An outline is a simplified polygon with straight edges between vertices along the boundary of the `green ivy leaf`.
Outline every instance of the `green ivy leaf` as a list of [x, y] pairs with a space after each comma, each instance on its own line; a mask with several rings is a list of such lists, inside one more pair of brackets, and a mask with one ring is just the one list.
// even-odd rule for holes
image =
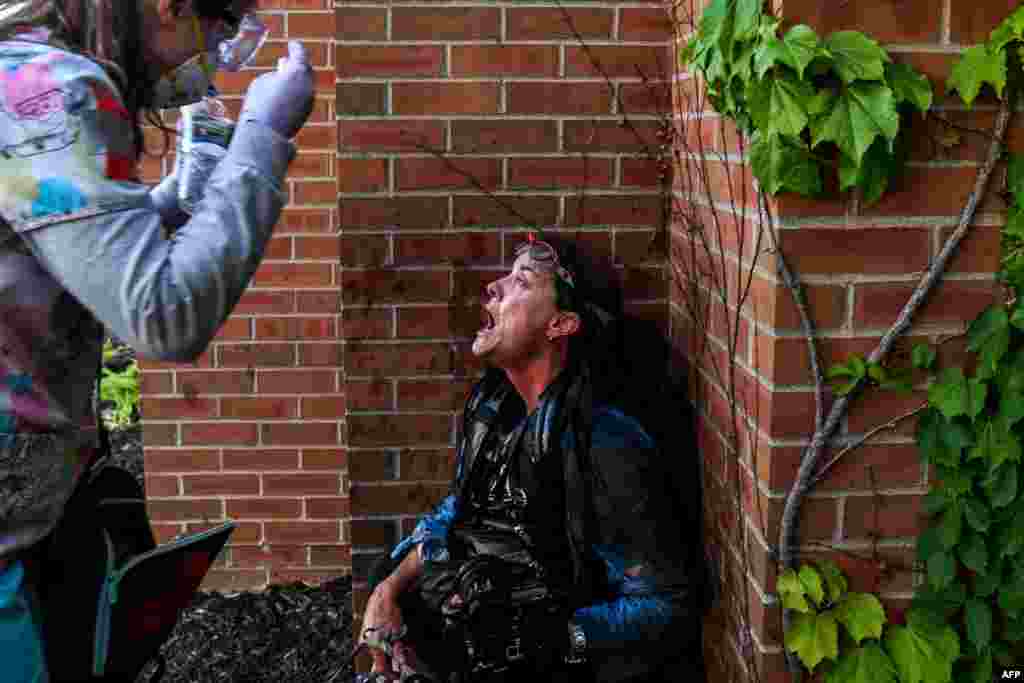
[[968, 328], [968, 350], [980, 353], [977, 377], [984, 379], [995, 375], [998, 363], [1009, 349], [1010, 331], [1009, 317], [1004, 306], [999, 304], [991, 306], [973, 320]]
[[811, 612], [812, 608], [805, 597], [806, 590], [795, 571], [791, 569], [787, 569], [779, 575], [776, 586], [776, 590], [779, 595], [784, 608], [794, 610], [803, 613]]
[[1002, 99], [1002, 94], [1007, 78], [1007, 62], [1005, 52], [1000, 51], [992, 52], [984, 43], [966, 49], [959, 60], [954, 64], [947, 82], [947, 92], [957, 90], [968, 108], [971, 108], [984, 83], [989, 83], [994, 89], [998, 97]]
[[938, 526], [941, 545], [946, 550], [952, 550], [959, 543], [961, 535], [963, 518], [963, 508], [958, 501], [949, 507], [942, 516]]
[[793, 69], [799, 78], [803, 79], [806, 67], [820, 54], [821, 50], [818, 36], [813, 29], [805, 25], [797, 25], [788, 31], [784, 38], [771, 37], [766, 40], [758, 50], [754, 59], [756, 72], [759, 78], [763, 78], [765, 73], [779, 62]]
[[965, 585], [959, 582], [955, 582], [940, 590], [936, 590], [926, 583], [918, 588], [911, 604], [914, 609], [922, 610], [939, 615], [943, 619], [960, 610], [967, 598], [967, 590]]
[[952, 553], [943, 551], [944, 552], [938, 552], [930, 556], [927, 561], [927, 576], [929, 584], [936, 590], [941, 590], [951, 584], [955, 577], [956, 567], [956, 563]]
[[808, 564], [804, 564], [799, 569], [798, 574], [798, 578], [804, 589], [805, 595], [811, 598], [815, 605], [820, 607], [825, 597], [824, 588], [821, 577], [814, 567]]
[[990, 498], [991, 505], [995, 508], [1006, 507], [1016, 498], [1017, 490], [1017, 467], [1012, 465], [1004, 465], [997, 468], [982, 484]]
[[999, 417], [1006, 421], [1011, 427], [1017, 422], [1024, 418], [1024, 394], [1020, 393], [1003, 393], [1000, 397], [998, 413]]
[[987, 597], [992, 595], [998, 588], [1001, 582], [1001, 578], [998, 571], [993, 571], [989, 573], [976, 573], [974, 577], [974, 587], [973, 594], [978, 597]]
[[836, 564], [832, 560], [824, 559], [817, 562], [817, 565], [825, 584], [828, 600], [832, 602], [836, 602], [843, 598], [848, 589], [848, 583], [846, 578]]
[[869, 147], [878, 136], [882, 136], [891, 144], [899, 131], [899, 119], [892, 91], [881, 83], [858, 82], [846, 87], [836, 99], [830, 112], [825, 116], [812, 122], [813, 144], [816, 148], [822, 142], [831, 141], [859, 167]]
[[973, 683], [991, 683], [992, 679], [993, 671], [992, 655], [991, 651], [987, 651], [975, 660], [975, 664], [972, 673], [972, 679]]
[[[998, 525], [994, 532], [994, 545], [999, 551], [1000, 557], [1016, 557], [1024, 547], [1024, 519], [1020, 519], [1019, 513], [1005, 522]], [[1016, 506], [1018, 512], [1020, 505]]]
[[832, 56], [834, 70], [845, 83], [849, 84], [859, 80], [866, 81], [878, 81], [884, 79], [884, 64], [891, 61], [884, 49], [875, 41], [857, 31], [839, 31], [831, 34], [824, 40], [824, 47]]
[[849, 593], [842, 602], [838, 604], [834, 611], [835, 617], [838, 622], [842, 623], [855, 642], [859, 644], [865, 638], [881, 638], [882, 628], [886, 620], [885, 612], [878, 598], [871, 594], [863, 593]]
[[891, 626], [886, 630], [885, 647], [898, 671], [901, 683], [948, 683], [952, 678], [952, 664], [960, 655], [959, 640], [956, 633], [950, 626], [918, 609], [912, 609], [907, 612], [905, 626]]
[[821, 178], [819, 165], [799, 142], [779, 135], [764, 135], [759, 132], [752, 139], [750, 151], [751, 166], [754, 174], [768, 193], [774, 195], [784, 191], [789, 191], [808, 196], [815, 195], [821, 192]]
[[967, 498], [964, 502], [965, 519], [970, 527], [979, 533], [983, 533], [987, 531], [991, 523], [991, 517], [988, 508], [982, 500], [977, 498]]
[[959, 415], [966, 415], [968, 407], [968, 392], [967, 381], [960, 367], [952, 367], [944, 370], [935, 382], [930, 386], [928, 394], [929, 403], [940, 411], [947, 418], [951, 419]]
[[1024, 640], [1024, 620], [1018, 619], [1008, 619], [1003, 632], [1003, 637], [1008, 641], [1012, 643], [1018, 643]]
[[908, 102], [923, 113], [930, 109], [933, 97], [933, 91], [932, 84], [926, 76], [919, 73], [910, 66], [902, 63], [892, 62], [885, 65], [886, 81], [894, 93], [897, 103]]
[[758, 30], [761, 13], [762, 0], [735, 0], [734, 26], [733, 33], [734, 39], [738, 41], [747, 39], [756, 35]]
[[912, 364], [914, 368], [926, 370], [930, 369], [934, 364], [936, 357], [936, 352], [932, 347], [926, 344], [918, 344], [913, 347], [911, 355]]
[[968, 460], [983, 458], [992, 469], [999, 466], [1004, 462], [1009, 461], [1015, 463], [1021, 459], [1021, 448], [1019, 440], [1012, 432], [1010, 423], [1001, 415], [997, 415], [994, 419], [984, 420], [978, 430], [977, 444], [968, 452]]
[[927, 515], [933, 516], [941, 512], [948, 507], [954, 499], [947, 495], [945, 489], [939, 488], [934, 488], [927, 493], [923, 500], [923, 509]]
[[877, 643], [870, 643], [850, 651], [845, 652], [825, 678], [826, 683], [897, 683], [897, 671], [889, 656]]
[[799, 136], [809, 122], [807, 107], [816, 92], [810, 83], [800, 80], [787, 70], [776, 70], [767, 77], [751, 82], [747, 94], [750, 112], [756, 126], [761, 133], [768, 135], [776, 133], [795, 138]]
[[[1024, 205], [1024, 154], [1016, 153], [1008, 153], [1007, 168], [1007, 180], [1008, 190], [1013, 194], [1016, 205]], [[1016, 306], [1015, 312], [1021, 310], [1020, 306]]]
[[1011, 582], [1000, 587], [998, 597], [998, 606], [1005, 612], [1010, 615], [1015, 616], [1024, 609], [1024, 581], [1019, 573], [1018, 573]]
[[985, 573], [988, 559], [988, 555], [984, 537], [979, 534], [970, 534], [964, 542], [957, 550], [959, 556], [962, 563], [971, 570], [980, 573]]
[[877, 137], [871, 144], [858, 166], [853, 159], [844, 154], [840, 155], [839, 175], [841, 192], [855, 186], [861, 188], [861, 198], [865, 206], [872, 206], [882, 197], [889, 184], [889, 180], [898, 170], [895, 156], [890, 152], [887, 141], [882, 137]]
[[991, 32], [989, 43], [992, 50], [1002, 50], [1006, 45], [1015, 40], [1020, 40], [1024, 34], [1024, 6], [1022, 6], [1007, 17]]
[[966, 468], [958, 464], [956, 467], [949, 467], [937, 462], [936, 467], [936, 473], [941, 480], [940, 486], [943, 490], [947, 491], [947, 495], [954, 498], [962, 498], [971, 493], [974, 483], [974, 478], [973, 473]]
[[838, 632], [836, 620], [829, 610], [820, 614], [814, 613], [795, 614], [789, 630], [784, 636], [784, 643], [787, 650], [796, 654], [804, 665], [811, 671], [825, 658], [836, 660], [838, 653]]
[[966, 602], [964, 615], [968, 640], [980, 650], [988, 646], [991, 641], [992, 633], [992, 613], [990, 607], [987, 603], [973, 597]]

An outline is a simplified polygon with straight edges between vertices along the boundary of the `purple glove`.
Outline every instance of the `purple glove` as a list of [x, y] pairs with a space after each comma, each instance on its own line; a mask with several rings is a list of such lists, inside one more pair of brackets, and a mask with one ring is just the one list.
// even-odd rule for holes
[[279, 59], [276, 70], [258, 77], [250, 84], [243, 104], [240, 121], [253, 120], [268, 126], [284, 137], [293, 138], [312, 112], [314, 93], [313, 73], [304, 48], [298, 41], [289, 41], [289, 56]]

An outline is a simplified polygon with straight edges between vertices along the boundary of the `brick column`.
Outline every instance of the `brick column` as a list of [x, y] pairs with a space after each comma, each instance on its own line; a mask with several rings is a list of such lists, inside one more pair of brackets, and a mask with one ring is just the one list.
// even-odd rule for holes
[[[756, 443], [757, 467], [754, 472], [747, 447], [739, 471], [745, 507], [742, 521], [726, 511], [736, 474], [736, 458], [726, 452], [728, 405], [710, 380], [709, 357], [725, 364], [723, 328], [713, 326], [708, 356], [698, 360], [690, 347], [692, 328], [679, 295], [673, 294], [673, 332], [705, 387], [706, 402], [698, 408], [710, 537], [721, 537], [720, 530], [742, 522], [750, 533], [746, 548], [711, 547], [719, 563], [725, 597], [709, 619], [705, 642], [710, 680], [751, 680], [747, 666], [756, 660], [763, 681], [787, 681], [781, 643], [781, 612], [775, 594], [776, 568], [768, 549], [777, 546], [782, 507], [815, 424], [810, 364], [797, 313], [769, 255], [761, 260], [742, 319], [737, 355], [742, 441]], [[825, 369], [855, 352], [867, 355], [878, 344], [956, 223], [988, 146], [984, 137], [963, 133], [950, 148], [934, 142], [949, 130], [917, 117], [912, 124], [912, 153], [906, 172], [875, 207], [862, 207], [848, 193], [820, 201], [781, 195], [774, 204], [781, 250], [804, 283], [818, 333], [821, 360]], [[853, 590], [878, 592], [897, 618], [912, 597], [914, 544], [923, 522], [921, 502], [930, 478], [913, 442], [914, 420], [908, 420], [846, 457], [805, 499], [799, 528], [804, 558], [819, 556], [812, 544], [817, 540], [869, 558], [874, 541], [890, 570], [880, 573], [874, 563], [856, 560], [841, 552], [825, 552], [849, 574]], [[945, 82], [958, 51], [986, 38], [993, 27], [1019, 4], [1010, 0], [876, 0], [854, 4], [783, 0], [785, 27], [806, 22], [822, 36], [837, 30], [860, 30], [880, 41], [897, 61], [909, 63], [932, 79], [939, 113], [962, 125], [989, 131], [994, 120], [995, 100], [981, 98], [971, 113], [964, 112], [958, 99], [944, 98]], [[999, 294], [993, 274], [998, 268], [1003, 205], [990, 191], [940, 286], [927, 301], [901, 345], [907, 366], [911, 346], [958, 332]], [[906, 395], [874, 390], [854, 402], [837, 436], [853, 437], [918, 406], [928, 398], [923, 390]], [[749, 169], [733, 157], [725, 164], [712, 160], [712, 193], [720, 200], [725, 177], [750, 185]], [[727, 603], [745, 593], [750, 598], [752, 639], [746, 637]], [[738, 152], [735, 134], [727, 133], [725, 149], [717, 137], [719, 119], [707, 118], [705, 143], [714, 151]], [[941, 346], [939, 364], [964, 362], [964, 340]], [[750, 560], [750, 574], [738, 577], [741, 553]], [[681, 229], [674, 231], [676, 248], [689, 244]], [[1020, 124], [1010, 134], [1011, 147], [1020, 147]], [[726, 237], [725, 250], [735, 257], [736, 239]], [[722, 230], [735, 235], [735, 227], [727, 221]], [[746, 421], [757, 412], [758, 428]], [[825, 414], [833, 398], [827, 393]]]
[[[662, 78], [669, 66], [667, 13], [661, 4], [600, 2], [565, 9], [591, 51], [589, 57], [557, 6], [524, 7], [512, 2], [466, 2], [425, 7], [411, 2], [348, 2], [338, 9], [338, 81], [340, 219], [342, 238], [342, 292], [347, 441], [352, 488], [351, 538], [356, 610], [360, 613], [367, 597], [365, 580], [371, 563], [414, 526], [417, 518], [444, 495], [452, 475], [456, 425], [469, 388], [481, 369], [468, 350], [479, 323], [479, 294], [486, 283], [509, 269], [512, 250], [532, 224], [572, 236], [593, 255], [613, 261], [632, 310], [663, 322], [667, 319], [666, 291], [659, 264], [646, 255], [663, 213], [655, 163], [644, 156], [644, 148], [654, 144], [657, 113], [668, 98], [649, 99], [635, 68]], [[640, 141], [620, 123], [627, 111], [640, 134]], [[596, 58], [613, 82], [611, 90], [590, 62]]]
[[[193, 365], [143, 362], [141, 387], [147, 495], [156, 533], [161, 541], [214, 525], [226, 517], [239, 522], [231, 543], [204, 585], [209, 588], [240, 590], [295, 580], [320, 581], [349, 571], [349, 548], [342, 544], [341, 519], [348, 515], [342, 442], [344, 399], [341, 389], [340, 318], [335, 168], [336, 126], [334, 118], [333, 7], [329, 0], [261, 0], [259, 10], [272, 32], [253, 66], [235, 74], [218, 74], [217, 84], [236, 117], [248, 84], [286, 55], [288, 39], [302, 40], [316, 73], [317, 97], [313, 114], [295, 140], [299, 150], [284, 185], [290, 199], [253, 281], [208, 351]], [[146, 178], [153, 182], [173, 167], [173, 155], [145, 164]], [[149, 149], [159, 150], [161, 143], [154, 135]]]

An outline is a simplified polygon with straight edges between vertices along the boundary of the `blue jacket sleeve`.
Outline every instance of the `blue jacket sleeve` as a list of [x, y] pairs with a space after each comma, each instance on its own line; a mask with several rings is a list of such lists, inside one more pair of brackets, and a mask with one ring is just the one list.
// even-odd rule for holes
[[423, 516], [419, 521], [412, 534], [400, 542], [392, 551], [391, 558], [396, 560], [402, 557], [412, 548], [418, 544], [422, 544], [421, 556], [424, 562], [443, 561], [448, 561], [447, 533], [455, 517], [457, 507], [455, 495], [450, 494], [439, 503], [433, 511]]
[[596, 468], [601, 474], [606, 488], [595, 493], [595, 506], [598, 518], [600, 543], [593, 548], [606, 565], [612, 597], [608, 601], [579, 608], [573, 616], [587, 635], [589, 651], [625, 655], [633, 648], [659, 640], [683, 620], [688, 610], [686, 581], [679, 578], [679, 566], [665, 553], [666, 548], [680, 545], [679, 530], [675, 529], [663, 478], [657, 465], [657, 447], [638, 422], [613, 408], [595, 413], [591, 450]]

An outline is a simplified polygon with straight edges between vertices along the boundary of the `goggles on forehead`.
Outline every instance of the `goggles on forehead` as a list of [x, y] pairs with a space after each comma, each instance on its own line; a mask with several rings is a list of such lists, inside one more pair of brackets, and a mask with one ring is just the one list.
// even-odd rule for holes
[[535, 233], [531, 232], [527, 236], [527, 242], [519, 246], [515, 252], [517, 256], [528, 251], [532, 260], [537, 263], [551, 268], [557, 275], [561, 279], [571, 287], [575, 288], [574, 277], [560, 262], [557, 252], [551, 244], [542, 240], [538, 240]]

